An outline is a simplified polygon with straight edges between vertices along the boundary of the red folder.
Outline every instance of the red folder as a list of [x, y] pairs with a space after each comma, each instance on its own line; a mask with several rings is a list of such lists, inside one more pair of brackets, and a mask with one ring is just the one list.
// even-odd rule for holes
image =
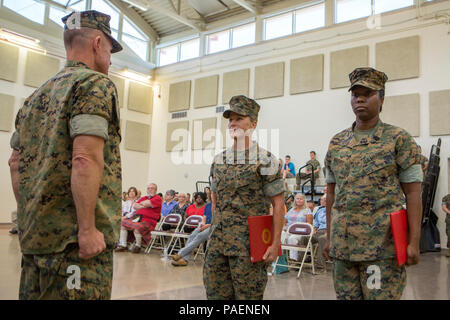
[[397, 260], [397, 264], [400, 266], [407, 262], [407, 257], [408, 235], [408, 227], [407, 214], [406, 210], [402, 210], [390, 213], [391, 228], [394, 240], [395, 247]]
[[[252, 263], [258, 262], [263, 260], [263, 256], [265, 253], [268, 247], [272, 244], [273, 236], [272, 224], [273, 216], [269, 215], [264, 215], [262, 216], [254, 216], [248, 218], [249, 231], [250, 251], [251, 259]], [[282, 255], [281, 254], [281, 244], [280, 246], [278, 256]]]

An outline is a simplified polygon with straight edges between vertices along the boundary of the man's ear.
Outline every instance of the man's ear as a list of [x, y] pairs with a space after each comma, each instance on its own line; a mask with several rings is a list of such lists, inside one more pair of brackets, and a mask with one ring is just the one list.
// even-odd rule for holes
[[99, 51], [101, 47], [101, 40], [102, 42], [101, 36], [97, 35], [99, 36], [94, 37], [92, 44], [93, 46], [94, 51]]

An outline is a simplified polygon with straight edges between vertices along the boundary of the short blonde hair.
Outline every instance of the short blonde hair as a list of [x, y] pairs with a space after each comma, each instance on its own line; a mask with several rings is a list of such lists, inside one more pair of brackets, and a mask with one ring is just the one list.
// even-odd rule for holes
[[[306, 197], [305, 195], [301, 193], [297, 193], [294, 198], [293, 210], [294, 209], [296, 211], [300, 209], [306, 209], [307, 206], [306, 201]], [[303, 206], [301, 208], [297, 207], [297, 205], [295, 199], [298, 196], [302, 197], [302, 198], [304, 201]]]

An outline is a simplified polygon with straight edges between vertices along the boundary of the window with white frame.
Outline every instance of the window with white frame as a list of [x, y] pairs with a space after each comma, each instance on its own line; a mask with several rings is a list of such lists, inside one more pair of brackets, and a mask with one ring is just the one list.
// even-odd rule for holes
[[163, 66], [178, 62], [178, 50], [179, 46], [180, 45], [176, 44], [167, 47], [161, 48], [159, 50], [159, 66]]
[[109, 21], [112, 35], [115, 39], [118, 39], [118, 33], [120, 17], [120, 13], [118, 9], [115, 8], [104, 0], [91, 0], [91, 9], [94, 10], [107, 14], [111, 16], [110, 23]]
[[374, 0], [374, 4], [373, 2], [374, 7], [373, 9], [375, 14], [379, 14], [385, 12], [391, 11], [411, 6], [415, 5], [414, 4], [414, 0]]
[[320, 3], [315, 5], [309, 6], [295, 11], [295, 33], [297, 33], [323, 27], [325, 26], [325, 3]]
[[180, 61], [182, 61], [198, 57], [200, 52], [200, 40], [201, 39], [198, 38], [191, 40], [180, 43]]
[[292, 34], [293, 24], [293, 15], [291, 11], [287, 13], [268, 18], [264, 19], [264, 40], [268, 40]]
[[61, 27], [64, 27], [64, 24], [61, 19], [65, 16], [71, 12], [55, 7], [50, 6], [49, 11], [49, 19], [56, 23], [57, 24]]
[[255, 42], [256, 32], [256, 24], [254, 23], [249, 23], [251, 24], [247, 24], [240, 26], [236, 27], [232, 29], [232, 48], [235, 48], [251, 44]]
[[226, 30], [211, 34], [207, 36], [207, 54], [210, 54], [222, 51], [227, 50], [230, 48], [230, 29]]
[[369, 17], [372, 13], [371, 0], [336, 0], [335, 7], [335, 22], [340, 23], [364, 17]]
[[127, 18], [123, 18], [122, 41], [139, 56], [142, 60], [146, 61], [148, 52], [148, 41], [146, 37], [134, 26], [132, 24]]
[[34, 0], [3, 0], [3, 5], [9, 9], [17, 13], [34, 22], [44, 25], [45, 19], [45, 4]]

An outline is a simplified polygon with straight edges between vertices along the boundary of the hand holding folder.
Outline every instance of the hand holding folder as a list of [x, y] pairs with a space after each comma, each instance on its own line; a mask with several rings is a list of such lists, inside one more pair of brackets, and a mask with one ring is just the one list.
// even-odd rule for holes
[[[250, 249], [251, 259], [252, 263], [258, 262], [263, 260], [263, 256], [272, 243], [273, 239], [273, 233], [272, 222], [273, 216], [269, 215], [265, 215], [261, 216], [254, 216], [248, 218], [249, 231]], [[281, 254], [281, 246], [280, 244], [278, 255], [279, 257]]]
[[390, 213], [391, 228], [394, 240], [395, 250], [396, 250], [397, 264], [400, 266], [406, 263], [407, 261], [408, 234], [408, 222], [406, 209]]

